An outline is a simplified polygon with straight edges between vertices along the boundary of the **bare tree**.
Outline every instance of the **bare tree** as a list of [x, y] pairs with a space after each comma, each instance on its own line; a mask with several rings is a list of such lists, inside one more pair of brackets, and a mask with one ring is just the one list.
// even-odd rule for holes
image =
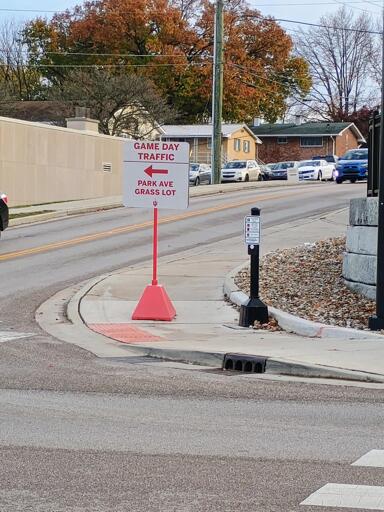
[[373, 27], [373, 22], [367, 15], [361, 14], [355, 18], [353, 12], [343, 6], [334, 14], [326, 15], [320, 19], [319, 27], [312, 27], [306, 31], [302, 30], [296, 41], [298, 53], [306, 59], [309, 64], [313, 83], [311, 91], [306, 100], [306, 106], [303, 110], [312, 113], [325, 120], [339, 121], [346, 120], [364, 105], [369, 105], [375, 101], [372, 82], [370, 84], [370, 64], [374, 48]]
[[68, 103], [57, 101], [38, 100], [30, 101], [16, 101], [9, 99], [0, 102], [0, 116], [7, 117], [35, 122], [43, 122], [58, 126], [66, 126], [66, 118], [74, 116], [75, 108], [70, 102]]
[[154, 86], [152, 82], [146, 78], [133, 74], [128, 74], [124, 71], [114, 74], [101, 68], [96, 68], [88, 71], [74, 70], [69, 72], [62, 84], [51, 86], [48, 92], [48, 99], [66, 105], [90, 107], [92, 117], [99, 120], [101, 133], [112, 135], [128, 135], [134, 138], [144, 138], [149, 135], [156, 126], [172, 121], [175, 117], [175, 112], [171, 110]]
[[37, 69], [29, 66], [28, 61], [27, 47], [23, 44], [22, 37], [22, 27], [11, 21], [4, 21], [0, 27], [0, 87], [3, 97], [9, 98], [15, 100], [30, 100], [35, 98], [40, 88], [40, 75]]
[[370, 61], [371, 71], [371, 75], [373, 80], [379, 91], [381, 91], [382, 79], [382, 71], [381, 67], [382, 63], [382, 52], [383, 44], [382, 39], [383, 27], [382, 20], [377, 20], [375, 24], [375, 29], [378, 34], [374, 34], [373, 49]]
[[171, 5], [179, 9], [182, 14], [182, 18], [191, 22], [195, 21], [198, 14], [201, 9], [201, 0], [171, 0]]

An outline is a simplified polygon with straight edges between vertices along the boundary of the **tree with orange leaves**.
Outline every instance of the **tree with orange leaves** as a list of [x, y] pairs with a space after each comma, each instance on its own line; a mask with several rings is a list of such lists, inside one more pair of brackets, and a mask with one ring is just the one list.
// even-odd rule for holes
[[[28, 24], [24, 31], [24, 41], [28, 46], [31, 63], [39, 65], [50, 83], [61, 85], [69, 66], [99, 66], [113, 74], [117, 70], [144, 76], [152, 80], [171, 106], [178, 112], [180, 122], [205, 121], [210, 115], [211, 107], [214, 6], [207, 0], [191, 0], [185, 3], [178, 0], [93, 0], [66, 12], [55, 15], [51, 21], [38, 19]], [[273, 121], [283, 114], [286, 108], [286, 99], [293, 95], [304, 95], [311, 86], [306, 62], [293, 54], [293, 45], [290, 37], [272, 18], [265, 18], [257, 11], [249, 8], [245, 0], [228, 0], [225, 5], [225, 47], [223, 116], [226, 121], [248, 121], [257, 116], [264, 116], [268, 121]]]

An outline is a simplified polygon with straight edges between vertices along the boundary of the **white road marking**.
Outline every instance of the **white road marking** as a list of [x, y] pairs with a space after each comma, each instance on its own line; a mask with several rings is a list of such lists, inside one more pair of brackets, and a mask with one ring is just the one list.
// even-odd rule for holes
[[9, 331], [0, 331], [0, 343], [5, 342], [13, 341], [19, 339], [35, 336], [37, 334], [29, 333], [24, 333]]
[[300, 504], [305, 505], [335, 507], [360, 509], [384, 511], [384, 487], [380, 486], [351, 485], [343, 484], [328, 483], [310, 496]]
[[352, 464], [354, 466], [361, 466], [374, 467], [383, 468], [384, 466], [384, 450], [371, 450]]

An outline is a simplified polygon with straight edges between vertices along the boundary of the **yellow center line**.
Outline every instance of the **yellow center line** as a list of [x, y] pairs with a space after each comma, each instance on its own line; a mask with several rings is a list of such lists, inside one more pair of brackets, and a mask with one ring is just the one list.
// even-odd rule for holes
[[[145, 222], [112, 229], [110, 230], [83, 236], [63, 241], [51, 243], [37, 247], [1, 254], [0, 255], [0, 261], [5, 261], [24, 256], [37, 254], [48, 251], [67, 247], [120, 234], [132, 232], [152, 227], [154, 221], [150, 220]], [[159, 224], [165, 224], [185, 219], [191, 218], [225, 210], [253, 204], [257, 202], [284, 198], [302, 194], [302, 192], [297, 192], [288, 194], [284, 193], [269, 195], [259, 196], [252, 199], [231, 203], [227, 203], [212, 207], [194, 211], [189, 211], [182, 214], [165, 217], [159, 219]]]

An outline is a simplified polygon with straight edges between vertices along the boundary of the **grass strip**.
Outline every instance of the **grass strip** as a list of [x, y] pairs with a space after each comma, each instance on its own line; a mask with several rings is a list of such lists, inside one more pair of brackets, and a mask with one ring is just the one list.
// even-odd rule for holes
[[52, 213], [56, 210], [42, 210], [40, 211], [32, 212], [16, 213], [12, 213], [9, 215], [9, 219], [12, 220], [13, 219], [26, 217], [38, 215], [48, 213]]

